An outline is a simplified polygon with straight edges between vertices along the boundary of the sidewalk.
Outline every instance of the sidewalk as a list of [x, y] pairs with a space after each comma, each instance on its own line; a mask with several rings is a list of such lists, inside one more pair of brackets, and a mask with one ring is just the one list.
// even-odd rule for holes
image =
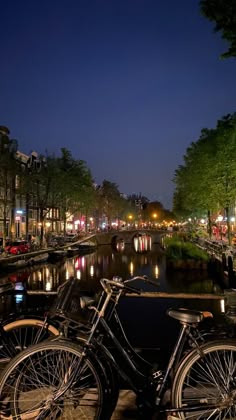
[[130, 390], [121, 390], [120, 393], [116, 408], [111, 418], [111, 420], [119, 420], [126, 419], [133, 420], [137, 418], [137, 408], [135, 403], [136, 397], [136, 395]]

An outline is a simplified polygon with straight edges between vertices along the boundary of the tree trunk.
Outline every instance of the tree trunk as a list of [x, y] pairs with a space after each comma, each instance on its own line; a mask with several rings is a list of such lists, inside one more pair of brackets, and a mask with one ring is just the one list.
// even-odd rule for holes
[[29, 236], [29, 193], [26, 193], [26, 200], [25, 209], [26, 213], [25, 217], [26, 223], [26, 239], [28, 242]]
[[231, 234], [230, 227], [229, 212], [229, 207], [226, 207], [225, 210], [227, 221], [227, 232], [228, 244], [231, 245]]
[[11, 239], [14, 238], [15, 238], [16, 234], [15, 220], [16, 212], [16, 197], [15, 182], [15, 178], [14, 176], [12, 180], [11, 193], [11, 210], [10, 227], [10, 233]]
[[85, 210], [85, 230], [86, 234], [88, 230], [88, 212], [86, 208]]
[[63, 212], [64, 213], [63, 216], [63, 225], [64, 223], [63, 230], [63, 234], [65, 237], [66, 233], [66, 219], [67, 221], [66, 214], [66, 209], [64, 209]]
[[44, 243], [45, 245], [44, 230], [44, 210], [42, 209], [40, 209], [40, 247], [43, 247]]
[[211, 239], [212, 235], [212, 227], [211, 214], [210, 210], [207, 211], [208, 223], [208, 231], [210, 239]]
[[7, 223], [6, 210], [6, 206], [4, 203], [3, 214], [3, 248], [4, 250], [6, 243], [7, 229], [7, 225], [6, 221]]

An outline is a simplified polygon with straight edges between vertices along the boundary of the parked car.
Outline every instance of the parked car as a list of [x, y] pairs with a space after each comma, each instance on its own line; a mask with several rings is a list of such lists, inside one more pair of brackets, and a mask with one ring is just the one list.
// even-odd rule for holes
[[29, 252], [30, 248], [29, 244], [25, 241], [15, 240], [17, 241], [7, 242], [7, 243], [5, 247], [5, 252], [9, 254], [16, 255]]
[[64, 238], [64, 239], [66, 243], [71, 242], [76, 242], [78, 240], [78, 236], [76, 234], [72, 233], [67, 233]]
[[60, 247], [64, 245], [65, 243], [64, 237], [62, 236], [52, 236], [48, 241], [47, 245], [49, 246], [47, 247]]

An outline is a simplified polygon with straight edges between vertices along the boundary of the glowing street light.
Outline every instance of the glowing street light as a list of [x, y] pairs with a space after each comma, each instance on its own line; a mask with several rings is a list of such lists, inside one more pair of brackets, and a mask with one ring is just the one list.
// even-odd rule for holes
[[128, 217], [128, 226], [130, 226], [130, 222], [131, 223], [133, 219], [133, 215], [131, 214], [129, 214]]

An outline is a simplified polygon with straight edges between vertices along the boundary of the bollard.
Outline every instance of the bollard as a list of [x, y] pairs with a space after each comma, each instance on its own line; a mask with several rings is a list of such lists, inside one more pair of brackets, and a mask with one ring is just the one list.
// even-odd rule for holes
[[225, 300], [225, 308], [226, 310], [225, 314], [227, 318], [228, 318], [235, 323], [236, 323], [236, 289], [226, 289], [224, 290]]
[[222, 253], [222, 260], [223, 270], [227, 270], [227, 263], [226, 254], [224, 253]]

